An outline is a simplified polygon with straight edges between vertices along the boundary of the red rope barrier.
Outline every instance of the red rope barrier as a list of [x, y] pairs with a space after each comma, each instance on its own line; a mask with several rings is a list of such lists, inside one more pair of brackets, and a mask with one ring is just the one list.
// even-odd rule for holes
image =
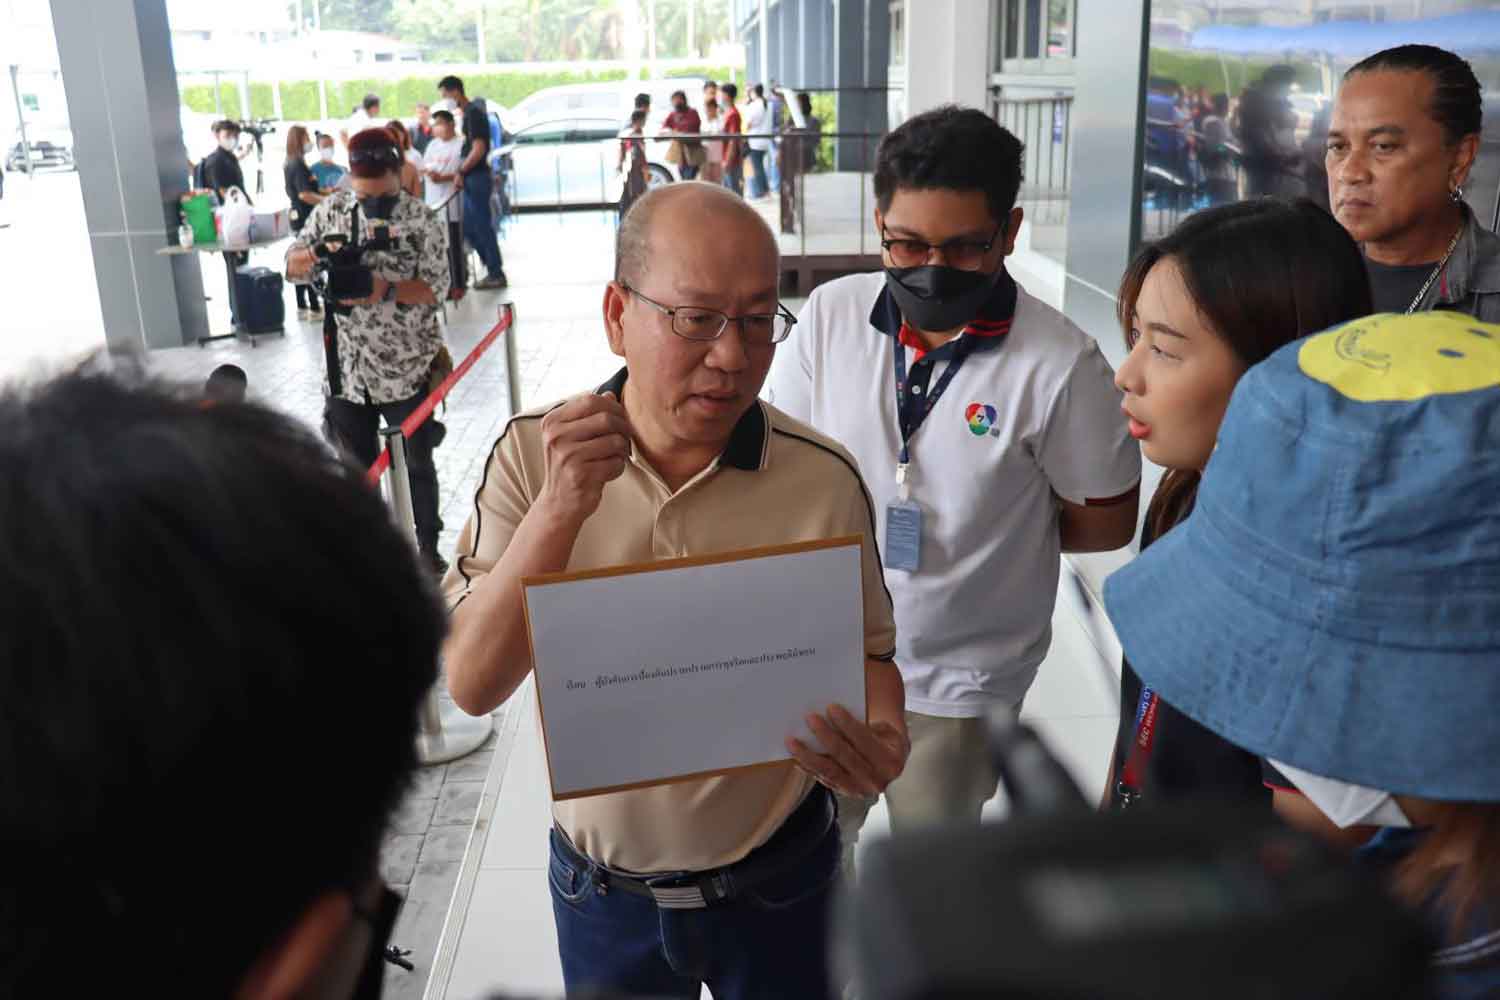
[[[508, 303], [504, 308], [500, 321], [490, 330], [464, 359], [422, 403], [401, 424], [402, 436], [409, 439], [430, 418], [436, 407], [473, 366], [481, 355], [505, 332], [513, 325], [514, 310]], [[390, 451], [383, 451], [366, 473], [369, 484], [375, 486], [390, 464]]]

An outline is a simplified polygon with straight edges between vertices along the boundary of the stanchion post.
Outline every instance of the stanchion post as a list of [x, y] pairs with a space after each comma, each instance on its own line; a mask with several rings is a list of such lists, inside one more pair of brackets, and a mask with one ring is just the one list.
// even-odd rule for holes
[[[479, 749], [489, 737], [492, 727], [491, 716], [471, 717], [455, 708], [445, 713], [439, 701], [437, 685], [427, 691], [419, 710], [419, 729], [416, 748], [420, 764], [430, 765], [452, 761]], [[380, 432], [390, 459], [386, 474], [387, 496], [399, 530], [416, 545], [415, 517], [405, 450], [405, 440], [401, 427], [383, 427]]]
[[517, 330], [515, 308], [512, 303], [507, 303], [502, 307], [509, 320], [507, 328], [504, 333], [507, 383], [509, 397], [510, 415], [514, 416], [522, 411], [523, 407], [522, 403], [520, 369], [517, 352]]

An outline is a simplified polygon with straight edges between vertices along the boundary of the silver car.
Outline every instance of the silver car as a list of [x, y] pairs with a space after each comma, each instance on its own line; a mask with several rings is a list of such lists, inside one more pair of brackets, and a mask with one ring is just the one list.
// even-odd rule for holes
[[[502, 168], [507, 178], [510, 207], [518, 209], [556, 207], [610, 206], [618, 202], [624, 181], [619, 171], [623, 122], [614, 119], [574, 117], [531, 123], [506, 136], [506, 143], [501, 148]], [[677, 175], [665, 161], [668, 142], [647, 139], [648, 183], [653, 187], [673, 182]]]

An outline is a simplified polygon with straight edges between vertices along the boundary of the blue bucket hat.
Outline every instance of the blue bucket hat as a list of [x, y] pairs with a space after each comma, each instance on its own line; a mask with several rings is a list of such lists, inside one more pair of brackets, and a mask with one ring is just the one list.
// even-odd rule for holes
[[1386, 791], [1445, 801], [1500, 802], [1500, 328], [1450, 313], [1368, 317], [1288, 345], [1245, 374], [1235, 389], [1191, 516], [1105, 582], [1105, 605], [1133, 668], [1168, 703], [1236, 745], [1309, 772]]

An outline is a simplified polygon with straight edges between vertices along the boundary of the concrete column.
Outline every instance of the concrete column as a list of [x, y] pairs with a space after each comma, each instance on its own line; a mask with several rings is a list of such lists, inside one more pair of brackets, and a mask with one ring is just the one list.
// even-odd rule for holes
[[[834, 84], [839, 90], [837, 101], [839, 132], [882, 133], [887, 127], [885, 88], [888, 76], [889, 48], [889, 10], [887, 0], [833, 0], [833, 42]], [[839, 140], [835, 142], [836, 169], [842, 171], [870, 170], [877, 138], [866, 140]]]
[[833, 86], [832, 31], [832, 0], [799, 0], [796, 8], [797, 18], [794, 36], [798, 41], [793, 59], [787, 68], [787, 82], [801, 89], [814, 90]]
[[771, 43], [769, 27], [768, 0], [759, 0], [758, 30], [759, 44], [758, 77], [754, 82], [766, 83], [770, 70], [769, 55]]
[[1076, 96], [1071, 114], [1072, 157], [1064, 310], [1081, 328], [1095, 334], [1108, 361], [1118, 367], [1126, 355], [1115, 314], [1115, 290], [1139, 238], [1145, 87], [1150, 3], [1146, 0], [1080, 0], [1077, 15], [1079, 25]]
[[198, 256], [163, 257], [156, 254], [178, 226], [178, 198], [188, 185], [188, 166], [179, 117], [179, 97], [164, 0], [124, 0], [103, 4], [87, 0], [52, 0], [52, 12], [108, 347], [112, 352], [182, 346], [209, 332]]
[[909, 4], [906, 24], [908, 81], [907, 86], [908, 114], [915, 115], [943, 104], [954, 103], [982, 109], [986, 107], [991, 6], [988, 0], [921, 0], [919, 17], [917, 3]]

